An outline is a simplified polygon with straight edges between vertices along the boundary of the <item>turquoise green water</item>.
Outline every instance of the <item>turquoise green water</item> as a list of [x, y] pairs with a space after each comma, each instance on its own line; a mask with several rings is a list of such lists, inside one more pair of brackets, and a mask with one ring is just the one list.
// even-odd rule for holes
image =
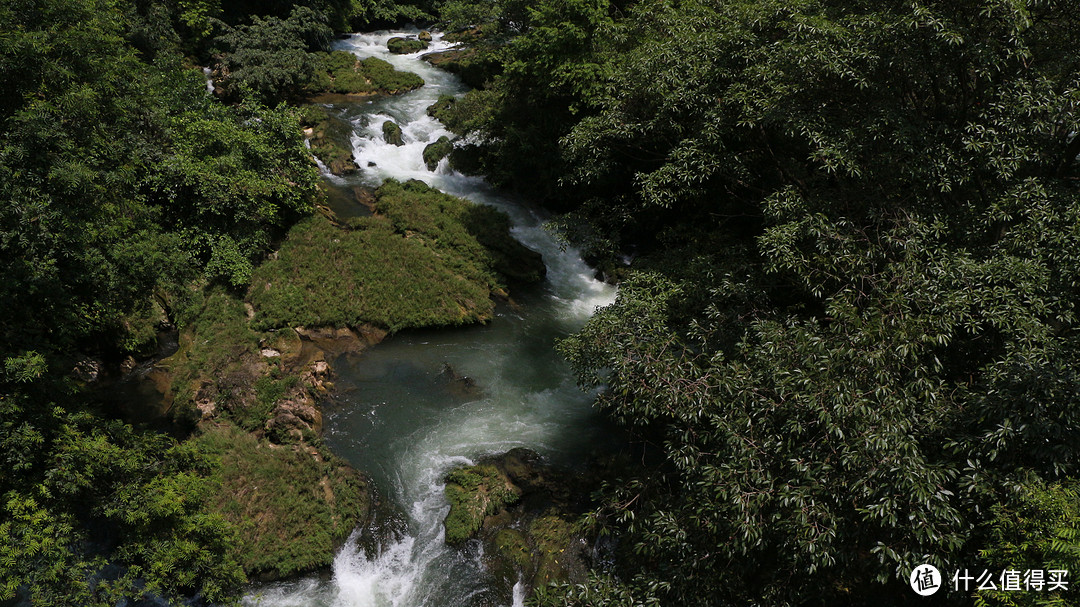
[[[398, 514], [389, 525], [395, 529], [379, 549], [368, 552], [351, 540], [337, 556], [330, 578], [315, 577], [253, 588], [244, 603], [269, 607], [466, 607], [520, 605], [523, 599], [520, 584], [513, 596], [498, 596], [486, 583], [478, 544], [461, 551], [445, 547], [441, 522], [447, 511], [442, 479], [452, 466], [470, 463], [478, 456], [524, 446], [538, 451], [551, 461], [570, 466], [582, 466], [591, 454], [607, 449], [613, 435], [590, 406], [594, 397], [579, 390], [569, 369], [553, 349], [556, 340], [579, 328], [596, 308], [612, 301], [615, 289], [598, 281], [574, 250], [563, 250], [542, 227], [544, 216], [492, 191], [479, 179], [450, 172], [444, 162], [435, 173], [427, 170], [421, 158], [423, 146], [448, 132], [424, 111], [441, 93], [460, 94], [465, 90], [455, 77], [420, 62], [418, 56], [387, 55], [384, 43], [391, 32], [353, 35], [338, 44], [362, 57], [377, 55], [404, 69], [419, 73], [429, 84], [406, 95], [333, 109], [355, 123], [354, 151], [363, 172], [355, 177], [329, 179], [342, 188], [357, 184], [376, 185], [386, 178], [420, 179], [444, 191], [503, 209], [512, 217], [515, 237], [544, 256], [549, 275], [543, 283], [512, 293], [515, 305], [501, 304], [493, 321], [484, 327], [402, 333], [367, 351], [335, 360], [336, 393], [327, 407], [326, 441], [335, 452], [371, 475], [381, 493]], [[406, 146], [390, 146], [382, 139], [381, 124], [390, 117], [402, 126]], [[470, 381], [450, 380], [447, 368]], [[432, 51], [448, 46], [436, 40]]]

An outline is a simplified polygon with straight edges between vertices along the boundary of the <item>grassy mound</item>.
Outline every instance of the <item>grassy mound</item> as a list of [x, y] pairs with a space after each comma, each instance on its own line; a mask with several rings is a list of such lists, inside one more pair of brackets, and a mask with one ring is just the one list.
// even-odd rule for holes
[[464, 324], [489, 319], [493, 310], [487, 286], [482, 282], [472, 281], [458, 273], [438, 253], [439, 248], [421, 238], [407, 238], [396, 231], [388, 220], [379, 217], [355, 219], [351, 230], [342, 230], [320, 215], [302, 222], [292, 229], [276, 260], [269, 261], [256, 270], [249, 297], [257, 312], [256, 323], [263, 328], [294, 326], [354, 326], [368, 322], [393, 330], [414, 327]]
[[[376, 216], [351, 220], [347, 230], [337, 226], [324, 217], [314, 217], [295, 225], [276, 257], [256, 269], [248, 296], [256, 311], [254, 326], [260, 329], [294, 326], [356, 326], [366, 322], [394, 331], [406, 328], [461, 325], [489, 320], [494, 310], [490, 295], [503, 289], [496, 268], [506, 265], [504, 250], [516, 243], [508, 233], [508, 219], [498, 211], [449, 196], [418, 182], [400, 183], [390, 180], [376, 191]], [[524, 252], [540, 257], [518, 244]]]
[[280, 577], [327, 566], [332, 562], [334, 552], [356, 526], [369, 518], [371, 499], [366, 481], [326, 451], [313, 453], [297, 448], [272, 446], [230, 424], [218, 424], [207, 428], [195, 441], [202, 451], [222, 460], [214, 479], [220, 490], [212, 497], [213, 510], [220, 513], [238, 528], [240, 540], [237, 544], [240, 562], [249, 576]]
[[321, 65], [314, 78], [311, 88], [313, 93], [326, 92], [345, 94], [394, 94], [409, 91], [424, 85], [424, 80], [417, 74], [395, 70], [390, 63], [374, 57], [360, 60], [353, 54], [343, 51], [334, 51], [329, 53], [319, 53]]
[[180, 332], [177, 352], [160, 363], [171, 378], [170, 394], [165, 397], [172, 403], [169, 412], [170, 417], [184, 427], [192, 427], [202, 416], [196, 405], [196, 401], [213, 401], [224, 410], [243, 410], [247, 402], [254, 399], [250, 394], [251, 378], [256, 376], [259, 363], [257, 352], [260, 335], [250, 328], [242, 302], [224, 291], [223, 290], [198, 291], [191, 296], [191, 301], [180, 307], [180, 323], [185, 329]]

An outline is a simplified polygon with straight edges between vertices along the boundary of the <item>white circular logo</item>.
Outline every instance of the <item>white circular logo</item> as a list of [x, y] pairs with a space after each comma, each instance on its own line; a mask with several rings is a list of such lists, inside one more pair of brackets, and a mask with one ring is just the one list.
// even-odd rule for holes
[[942, 584], [942, 580], [940, 572], [936, 567], [928, 564], [924, 564], [915, 568], [910, 575], [910, 584], [912, 589], [920, 596], [928, 596], [932, 595], [938, 591]]

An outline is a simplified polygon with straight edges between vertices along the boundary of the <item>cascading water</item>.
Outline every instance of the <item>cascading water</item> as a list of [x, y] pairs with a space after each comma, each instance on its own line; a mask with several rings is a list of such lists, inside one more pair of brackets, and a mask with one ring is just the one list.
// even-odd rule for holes
[[[561, 248], [542, 227], [542, 215], [491, 190], [481, 179], [453, 173], [444, 162], [432, 173], [421, 160], [424, 146], [450, 133], [425, 110], [443, 94], [459, 94], [467, 90], [456, 77], [418, 60], [420, 55], [390, 55], [385, 47], [388, 38], [413, 32], [358, 34], [338, 42], [338, 47], [364, 57], [377, 56], [423, 77], [427, 85], [407, 94], [335, 109], [355, 124], [353, 144], [361, 175], [331, 180], [346, 187], [352, 180], [375, 186], [387, 178], [420, 180], [443, 191], [503, 210], [511, 217], [515, 237], [543, 255], [549, 273], [542, 285], [514, 294], [516, 305], [502, 305], [489, 325], [464, 329], [410, 332], [392, 338], [357, 357], [344, 357], [334, 363], [338, 375], [336, 403], [330, 407], [325, 438], [331, 449], [371, 475], [384, 494], [401, 509], [404, 529], [374, 554], [367, 553], [353, 537], [335, 558], [331, 579], [310, 578], [256, 588], [244, 599], [245, 604], [269, 607], [459, 607], [501, 604], [522, 605], [525, 587], [519, 581], [510, 597], [497, 598], [486, 581], [477, 545], [461, 551], [444, 545], [442, 522], [448, 509], [443, 493], [443, 476], [455, 465], [472, 463], [477, 456], [524, 445], [563, 465], [578, 463], [607, 436], [590, 405], [593, 396], [579, 392], [569, 369], [553, 350], [554, 341], [580, 327], [597, 306], [611, 302], [615, 289], [597, 280], [574, 250]], [[381, 123], [391, 118], [402, 127], [404, 146], [385, 143]], [[448, 369], [475, 382], [475, 390], [457, 390], [446, 380]], [[426, 53], [450, 48], [437, 35]]]

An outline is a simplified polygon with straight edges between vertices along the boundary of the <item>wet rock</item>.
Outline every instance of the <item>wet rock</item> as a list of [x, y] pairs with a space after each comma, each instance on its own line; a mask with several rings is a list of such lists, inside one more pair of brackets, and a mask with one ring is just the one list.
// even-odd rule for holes
[[422, 41], [429, 42], [432, 40], [432, 34], [428, 31], [424, 30], [418, 34], [417, 38]]
[[423, 151], [423, 159], [429, 171], [435, 171], [440, 161], [451, 153], [453, 146], [448, 137], [442, 136], [437, 141], [426, 146]]
[[386, 120], [382, 126], [382, 131], [385, 141], [389, 144], [397, 146], [403, 146], [404, 144], [402, 130], [398, 124], [391, 120]]
[[495, 466], [483, 464], [455, 469], [446, 477], [445, 492], [451, 508], [444, 521], [445, 529], [445, 541], [452, 545], [460, 545], [477, 535], [484, 525], [485, 517], [498, 514], [508, 505], [517, 501], [520, 491]]
[[387, 336], [387, 332], [372, 325], [364, 325], [354, 329], [345, 327], [340, 328], [326, 327], [307, 328], [298, 326], [295, 331], [304, 340], [313, 344], [325, 353], [327, 357], [349, 352], [357, 352], [378, 343]]
[[273, 336], [261, 343], [263, 357], [273, 358], [273, 352], [277, 352], [282, 362], [288, 367], [306, 364], [306, 360], [300, 360], [303, 345], [303, 341], [294, 329], [290, 328], [276, 330]]
[[473, 379], [467, 376], [460, 374], [450, 363], [444, 363], [439, 376], [440, 380], [445, 383], [449, 392], [461, 398], [473, 399], [479, 396], [480, 391]]
[[482, 458], [476, 465], [459, 468], [447, 475], [446, 493], [452, 507], [445, 520], [447, 544], [462, 546], [470, 539], [478, 539], [483, 543], [484, 565], [496, 580], [496, 588], [507, 598], [518, 580], [523, 580], [528, 589], [558, 581], [579, 582], [585, 578], [591, 558], [591, 540], [587, 531], [577, 522], [588, 508], [588, 484], [570, 472], [556, 469], [544, 463], [539, 454], [519, 447], [501, 455]]
[[87, 383], [92, 383], [98, 381], [103, 375], [105, 368], [105, 363], [100, 359], [84, 356], [77, 360], [72, 370], [72, 375], [78, 380]]
[[428, 48], [428, 42], [410, 37], [392, 37], [387, 42], [387, 47], [390, 52], [394, 54], [412, 54]]
[[130, 373], [138, 366], [138, 362], [136, 360], [133, 356], [128, 356], [119, 364], [120, 372], [125, 375]]

